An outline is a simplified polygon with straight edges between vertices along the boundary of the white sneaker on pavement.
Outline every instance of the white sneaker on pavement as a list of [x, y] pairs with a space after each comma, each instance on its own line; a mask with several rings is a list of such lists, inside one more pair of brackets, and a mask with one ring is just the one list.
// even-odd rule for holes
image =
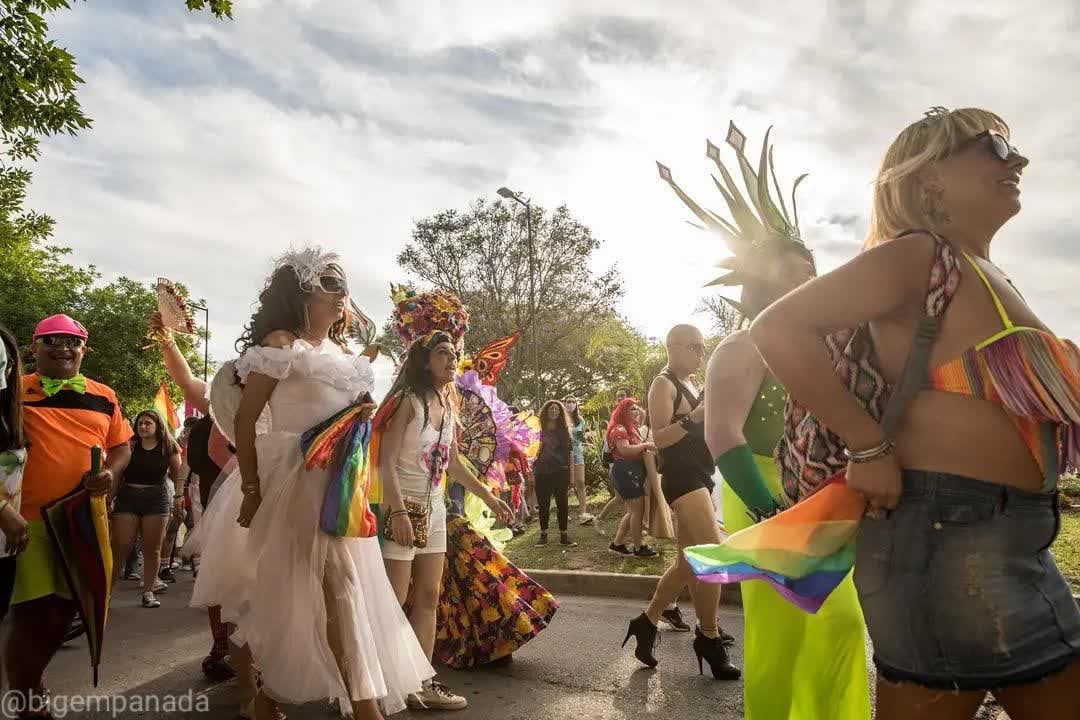
[[407, 699], [407, 706], [411, 709], [418, 709], [440, 711], [462, 710], [466, 708], [468, 704], [466, 698], [456, 695], [440, 682], [433, 680], [421, 692], [412, 694]]

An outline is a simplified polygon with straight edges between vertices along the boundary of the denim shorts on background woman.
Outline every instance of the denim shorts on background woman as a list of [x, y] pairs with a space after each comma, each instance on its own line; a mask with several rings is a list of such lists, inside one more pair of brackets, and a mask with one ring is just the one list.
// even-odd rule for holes
[[139, 517], [148, 516], [169, 515], [172, 511], [172, 496], [166, 483], [151, 485], [138, 485], [122, 484], [118, 492], [113, 510], [113, 514], [131, 514]]
[[881, 520], [864, 519], [858, 535], [854, 578], [874, 649], [874, 660], [880, 675], [887, 680], [955, 690], [987, 690], [1036, 681], [1064, 669], [1080, 652], [1080, 611], [1049, 549], [1060, 528], [1056, 494], [1025, 492], [951, 474], [905, 470], [900, 507]]

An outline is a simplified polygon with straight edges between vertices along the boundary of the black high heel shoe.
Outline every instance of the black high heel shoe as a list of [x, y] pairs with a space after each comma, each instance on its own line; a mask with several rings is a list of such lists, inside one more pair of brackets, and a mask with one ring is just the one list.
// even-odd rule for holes
[[632, 636], [636, 639], [635, 656], [642, 663], [651, 668], [655, 668], [658, 662], [651, 652], [659, 643], [659, 636], [658, 629], [643, 612], [630, 622], [627, 634], [622, 644], [623, 648]]
[[709, 665], [714, 678], [718, 680], [737, 680], [741, 675], [741, 671], [730, 662], [727, 649], [732, 644], [722, 637], [710, 638], [703, 634], [699, 625], [695, 631], [695, 638], [693, 642], [693, 648], [699, 664], [699, 673], [703, 675], [703, 660], [707, 661]]

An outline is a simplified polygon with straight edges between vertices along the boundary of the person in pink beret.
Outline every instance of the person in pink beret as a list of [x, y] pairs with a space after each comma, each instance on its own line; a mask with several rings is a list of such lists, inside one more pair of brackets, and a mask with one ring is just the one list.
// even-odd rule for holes
[[[76, 612], [53, 547], [41, 517], [41, 509], [81, 487], [96, 495], [114, 492], [131, 455], [128, 442], [134, 433], [123, 415], [115, 392], [109, 387], [81, 375], [81, 364], [87, 350], [88, 334], [84, 326], [66, 315], [54, 315], [38, 323], [31, 348], [37, 371], [22, 378], [22, 402], [24, 426], [30, 449], [23, 474], [21, 514], [27, 521], [29, 540], [17, 563], [12, 600], [12, 627], [7, 639], [6, 656], [11, 691], [37, 696], [22, 706], [37, 709], [22, 714], [26, 717], [50, 717], [43, 673], [64, 640], [65, 634]], [[89, 471], [91, 450], [95, 445], [106, 449], [102, 469], [96, 473]]]

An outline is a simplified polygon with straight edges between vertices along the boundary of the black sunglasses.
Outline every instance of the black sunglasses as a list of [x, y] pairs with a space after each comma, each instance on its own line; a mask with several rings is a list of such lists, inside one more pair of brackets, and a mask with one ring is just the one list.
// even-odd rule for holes
[[992, 154], [1000, 160], [1004, 162], [1008, 160], [1011, 156], [1023, 157], [1018, 148], [1010, 144], [1008, 140], [1001, 134], [995, 131], [986, 130], [970, 138], [964, 142], [959, 146], [958, 151], [961, 151], [979, 142], [984, 138], [990, 138], [989, 148]]
[[44, 345], [52, 347], [65, 347], [71, 349], [77, 349], [82, 348], [85, 342], [82, 338], [71, 336], [48, 335], [38, 338]]

